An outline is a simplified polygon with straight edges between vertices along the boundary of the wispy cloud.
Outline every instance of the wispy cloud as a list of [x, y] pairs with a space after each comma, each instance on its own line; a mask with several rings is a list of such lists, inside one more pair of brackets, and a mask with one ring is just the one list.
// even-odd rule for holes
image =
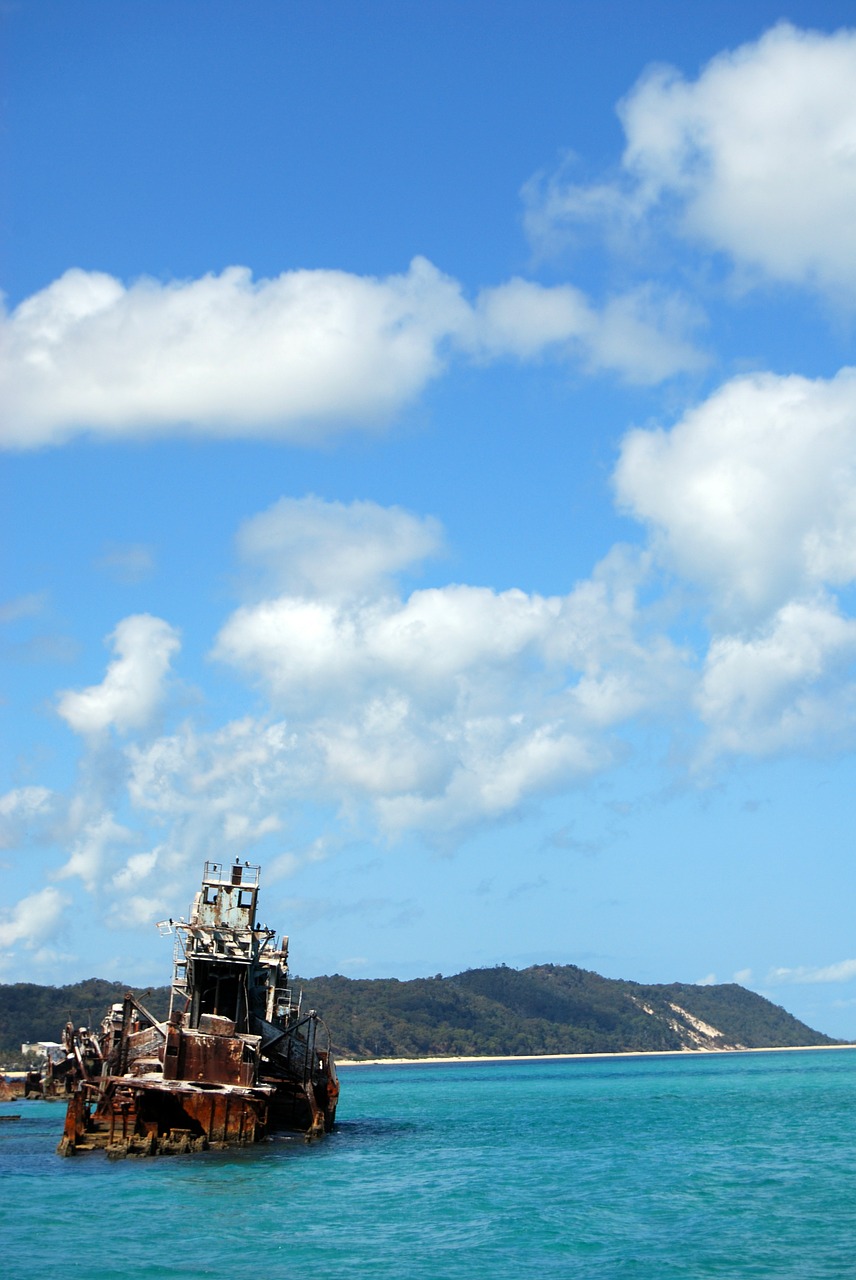
[[781, 967], [773, 969], [767, 974], [766, 985], [837, 983], [847, 982], [856, 978], [856, 959], [849, 959], [825, 966], [813, 967], [804, 966], [792, 968]]
[[0, 947], [5, 948], [21, 945], [32, 950], [49, 937], [61, 919], [64, 909], [68, 904], [68, 899], [52, 886], [48, 886], [25, 897], [12, 907], [0, 910]]
[[16, 788], [0, 796], [0, 848], [7, 849], [24, 843], [31, 844], [37, 843], [46, 838], [56, 822], [61, 804], [60, 799], [53, 791], [43, 786], [31, 785]]
[[22, 619], [36, 617], [44, 611], [47, 601], [46, 593], [31, 593], [0, 603], [0, 625], [7, 625], [18, 621]]
[[111, 544], [105, 548], [103, 553], [96, 562], [96, 568], [104, 572], [118, 582], [127, 585], [138, 583], [151, 576], [155, 568], [155, 556], [152, 548], [141, 544]]

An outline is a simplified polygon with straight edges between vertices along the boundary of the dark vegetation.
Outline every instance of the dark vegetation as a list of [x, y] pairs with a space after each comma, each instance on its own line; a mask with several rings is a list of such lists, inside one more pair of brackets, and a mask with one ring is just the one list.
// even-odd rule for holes
[[[303, 991], [304, 1007], [316, 1007], [326, 1020], [340, 1058], [405, 1057], [677, 1050], [686, 1047], [775, 1047], [833, 1044], [833, 1039], [809, 1028], [775, 1004], [735, 984], [700, 986], [681, 984], [647, 986], [624, 980], [612, 980], [574, 966], [539, 965], [522, 970], [501, 967], [466, 971], [454, 976], [401, 981], [394, 979], [349, 979], [338, 975], [293, 981]], [[59, 1039], [63, 1024], [97, 1025], [111, 1004], [121, 1000], [126, 989], [122, 984], [92, 979], [59, 988], [26, 984], [0, 985], [0, 1057], [7, 1066], [19, 1064], [21, 1043]], [[157, 1017], [166, 1016], [168, 987], [132, 989], [148, 1010]], [[685, 1014], [714, 1028], [719, 1034], [702, 1037]]]
[[735, 984], [706, 987], [679, 984], [650, 986], [606, 978], [573, 966], [539, 965], [520, 971], [504, 967], [466, 971], [453, 977], [410, 980], [354, 980], [338, 976], [317, 978], [303, 984], [304, 998], [324, 1015], [341, 1057], [409, 1057], [453, 1055], [500, 1055], [675, 1050], [693, 1044], [694, 1029], [670, 1007], [674, 1004], [722, 1033], [704, 1042], [709, 1047], [743, 1046], [753, 1048], [836, 1043], [761, 997]]
[[22, 1043], [60, 1040], [63, 1027], [70, 1021], [76, 1026], [98, 1026], [112, 1004], [123, 1000], [126, 991], [131, 990], [155, 1017], [163, 1018], [167, 1014], [169, 1002], [169, 988], [129, 988], [122, 983], [93, 978], [58, 988], [28, 983], [0, 985], [0, 1059], [7, 1068], [24, 1066], [21, 1050]]

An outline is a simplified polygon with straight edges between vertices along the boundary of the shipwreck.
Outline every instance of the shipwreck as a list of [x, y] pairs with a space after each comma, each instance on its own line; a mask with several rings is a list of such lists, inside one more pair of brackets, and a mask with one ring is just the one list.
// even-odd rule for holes
[[259, 867], [246, 863], [223, 864], [209, 861], [205, 864], [201, 887], [187, 919], [160, 922], [161, 933], [175, 935], [169, 1015], [161, 1023], [130, 993], [110, 1010], [99, 1030], [65, 1027], [67, 1111], [60, 1155], [101, 1148], [112, 1155], [155, 1155], [255, 1143], [277, 1133], [299, 1133], [312, 1140], [333, 1129], [339, 1088], [329, 1033], [315, 1009], [304, 1010], [288, 979], [288, 939], [258, 924]]

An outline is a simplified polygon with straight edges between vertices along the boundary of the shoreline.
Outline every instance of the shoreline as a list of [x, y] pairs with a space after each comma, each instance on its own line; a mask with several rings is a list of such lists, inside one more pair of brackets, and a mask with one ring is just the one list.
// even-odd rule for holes
[[856, 1043], [828, 1045], [774, 1046], [751, 1048], [708, 1049], [688, 1049], [664, 1051], [638, 1051], [551, 1054], [509, 1055], [438, 1056], [415, 1058], [344, 1059], [336, 1062], [337, 1069], [370, 1066], [397, 1066], [521, 1062], [588, 1060], [667, 1057], [716, 1056], [735, 1054], [785, 1052], [814, 1052], [848, 1050], [856, 1049]]

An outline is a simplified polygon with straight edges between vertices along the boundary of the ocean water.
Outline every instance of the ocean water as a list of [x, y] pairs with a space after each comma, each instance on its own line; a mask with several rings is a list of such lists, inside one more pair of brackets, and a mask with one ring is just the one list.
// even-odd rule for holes
[[355, 1068], [342, 1070], [341, 1123], [321, 1144], [279, 1139], [242, 1152], [113, 1162], [98, 1154], [63, 1160], [54, 1155], [65, 1108], [45, 1102], [3, 1104], [0, 1113], [19, 1112], [21, 1121], [0, 1124], [0, 1272], [5, 1280], [61, 1276], [84, 1280], [221, 1277], [225, 1280], [346, 1280], [381, 1276], [424, 1280], [520, 1280], [524, 1277], [604, 1280], [809, 1279], [856, 1277], [856, 1050]]

